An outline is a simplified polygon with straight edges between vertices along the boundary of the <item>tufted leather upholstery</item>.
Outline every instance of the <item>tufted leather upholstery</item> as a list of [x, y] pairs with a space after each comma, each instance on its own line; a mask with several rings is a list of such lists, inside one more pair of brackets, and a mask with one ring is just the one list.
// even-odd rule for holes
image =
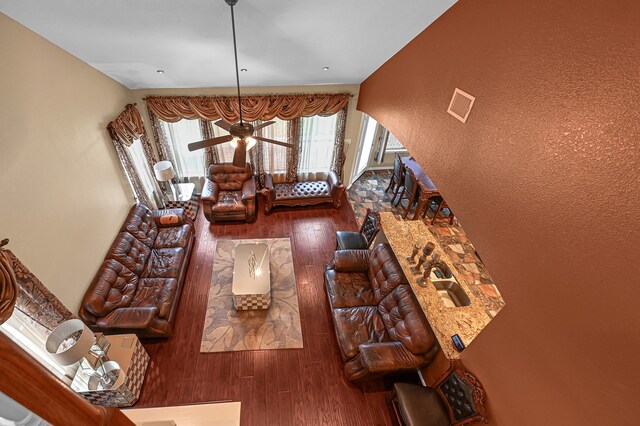
[[408, 426], [438, 426], [461, 425], [479, 421], [486, 422], [486, 414], [484, 409], [485, 395], [484, 390], [476, 377], [456, 362], [453, 369], [438, 383], [433, 388], [405, 383], [396, 383], [393, 388], [391, 399], [404, 424]]
[[367, 209], [367, 213], [359, 232], [345, 231], [336, 231], [336, 250], [359, 249], [365, 249], [369, 248], [380, 229], [381, 225], [380, 213]]
[[340, 206], [345, 188], [338, 176], [335, 172], [330, 171], [326, 181], [306, 181], [274, 184], [271, 174], [265, 174], [265, 185], [261, 192], [265, 198], [265, 212], [269, 213], [272, 208], [279, 205], [292, 206], [303, 206], [324, 203], [332, 203], [336, 209]]
[[325, 269], [325, 284], [339, 347], [345, 364], [345, 374], [349, 380], [356, 381], [378, 377], [393, 372], [419, 369], [432, 361], [438, 348], [437, 340], [418, 302], [413, 293], [389, 244], [380, 244], [371, 250], [338, 250]]
[[248, 162], [244, 167], [237, 167], [231, 163], [211, 164], [208, 170], [208, 177], [205, 182], [201, 196], [205, 216], [210, 223], [221, 221], [240, 220], [250, 222], [256, 219], [256, 196], [255, 179], [251, 166]]
[[[154, 213], [146, 207], [140, 204], [133, 206], [84, 297], [78, 315], [94, 330], [114, 332], [134, 332], [143, 337], [169, 336], [177, 308], [181, 289], [194, 239], [193, 223], [186, 217], [182, 209], [162, 210]], [[159, 218], [166, 214], [176, 215], [179, 222], [169, 225], [162, 225]]]

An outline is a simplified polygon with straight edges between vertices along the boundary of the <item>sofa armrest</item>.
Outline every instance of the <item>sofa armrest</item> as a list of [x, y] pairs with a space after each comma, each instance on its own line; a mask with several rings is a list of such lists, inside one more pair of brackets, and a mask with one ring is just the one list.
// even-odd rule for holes
[[331, 170], [328, 174], [327, 178], [327, 182], [329, 185], [329, 189], [332, 196], [334, 196], [336, 192], [336, 191], [340, 190], [338, 189], [343, 186], [336, 172]]
[[201, 194], [201, 201], [211, 204], [216, 204], [217, 202], [219, 191], [219, 187], [217, 183], [207, 178], [205, 181]]
[[173, 209], [163, 209], [157, 210], [153, 212], [153, 218], [157, 226], [162, 228], [167, 227], [180, 226], [191, 221], [187, 218], [182, 208], [175, 208]]
[[95, 323], [99, 328], [105, 328], [140, 329], [145, 329], [150, 328], [153, 321], [156, 317], [158, 309], [157, 307], [128, 307], [124, 308], [117, 308], [104, 317], [98, 318]]
[[337, 272], [367, 272], [370, 265], [369, 258], [370, 260], [370, 251], [365, 249], [363, 250], [355, 250], [335, 250], [334, 257], [326, 268], [333, 269]]
[[264, 176], [264, 186], [261, 192], [263, 195], [271, 200], [275, 200], [275, 187], [274, 187], [272, 175], [269, 173], [265, 173]]
[[255, 177], [251, 175], [251, 178], [247, 180], [243, 183], [242, 194], [242, 200], [244, 201], [252, 199], [255, 199], [256, 193], [256, 188]]
[[408, 350], [401, 342], [396, 341], [394, 342], [368, 343], [360, 345], [359, 350], [362, 363], [370, 373], [384, 373], [393, 371], [419, 368], [425, 361], [424, 357], [415, 355]]

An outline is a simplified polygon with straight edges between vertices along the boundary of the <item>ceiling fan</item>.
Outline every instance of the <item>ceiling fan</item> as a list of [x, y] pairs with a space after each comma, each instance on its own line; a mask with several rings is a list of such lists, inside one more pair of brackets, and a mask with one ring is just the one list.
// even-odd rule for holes
[[231, 142], [235, 147], [233, 166], [244, 167], [246, 160], [246, 153], [255, 145], [257, 140], [291, 148], [292, 144], [287, 143], [253, 135], [255, 131], [263, 128], [275, 123], [274, 121], [268, 121], [255, 126], [249, 123], [243, 122], [239, 78], [239, 72], [237, 50], [235, 28], [234, 12], [233, 7], [237, 4], [238, 0], [224, 0], [231, 7], [231, 14], [235, 63], [237, 88], [237, 92], [239, 111], [239, 122], [231, 124], [223, 120], [216, 121], [214, 124], [229, 132], [229, 135], [222, 136], [191, 143], [188, 146], [189, 151], [210, 147], [223, 143]]

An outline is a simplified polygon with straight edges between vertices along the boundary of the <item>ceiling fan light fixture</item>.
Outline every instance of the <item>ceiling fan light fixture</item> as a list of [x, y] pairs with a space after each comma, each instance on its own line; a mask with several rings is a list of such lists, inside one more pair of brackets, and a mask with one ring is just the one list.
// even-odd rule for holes
[[245, 138], [247, 143], [246, 146], [246, 151], [248, 151], [256, 145], [256, 139], [252, 137]]
[[230, 143], [231, 145], [234, 149], [236, 148], [238, 144], [238, 139], [240, 138], [234, 137], [231, 141]]

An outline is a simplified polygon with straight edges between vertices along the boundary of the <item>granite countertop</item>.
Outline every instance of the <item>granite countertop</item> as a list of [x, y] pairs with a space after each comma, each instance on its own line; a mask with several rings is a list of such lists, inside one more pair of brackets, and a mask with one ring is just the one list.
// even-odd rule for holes
[[[413, 290], [416, 295], [447, 358], [452, 359], [458, 359], [460, 354], [453, 345], [451, 338], [454, 334], [458, 334], [467, 347], [491, 320], [481, 299], [477, 297], [471, 286], [467, 275], [458, 270], [455, 264], [422, 221], [407, 221], [397, 220], [392, 213], [384, 212], [381, 215], [383, 232], [397, 257]], [[417, 243], [422, 248], [429, 241], [435, 244], [435, 251], [450, 268], [451, 272], [468, 296], [471, 302], [470, 306], [454, 307], [446, 307], [434, 286], [428, 281], [426, 287], [419, 286], [418, 281], [422, 274], [414, 274], [409, 267], [416, 264], [406, 260], [411, 254], [413, 245]]]

